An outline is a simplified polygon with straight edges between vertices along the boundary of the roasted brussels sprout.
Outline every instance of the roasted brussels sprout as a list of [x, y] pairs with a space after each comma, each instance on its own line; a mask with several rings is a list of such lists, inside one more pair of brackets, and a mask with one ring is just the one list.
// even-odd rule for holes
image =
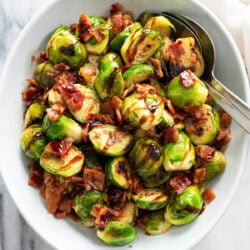
[[133, 140], [133, 136], [126, 131], [123, 130], [115, 126], [106, 124], [107, 125], [99, 125], [94, 127], [89, 133], [89, 138], [91, 142], [96, 150], [97, 151], [107, 156], [120, 156], [128, 152], [130, 149], [132, 145]]
[[55, 79], [52, 77], [48, 75], [48, 72], [53, 69], [53, 65], [47, 61], [46, 61], [42, 63], [41, 63], [36, 66], [35, 73], [35, 77], [41, 88], [42, 87], [44, 89], [52, 87], [55, 83]]
[[178, 76], [173, 78], [170, 82], [166, 91], [167, 98], [169, 98], [174, 105], [180, 108], [184, 108], [184, 106], [188, 104], [192, 104], [197, 107], [198, 107], [205, 103], [206, 99], [207, 99], [208, 91], [204, 83], [193, 74], [190, 72], [192, 75], [193, 86], [189, 87], [185, 87], [182, 82], [181, 78], [181, 74], [185, 73], [183, 72]]
[[139, 208], [149, 210], [157, 210], [164, 207], [167, 203], [168, 199], [168, 195], [165, 194], [164, 191], [163, 191], [159, 189], [145, 189], [141, 191], [134, 195], [132, 195], [132, 198]]
[[48, 92], [48, 101], [51, 106], [56, 103], [60, 103], [64, 105], [64, 106], [68, 106], [67, 105], [60, 92], [53, 88], [51, 88]]
[[162, 39], [160, 35], [157, 31], [149, 29], [138, 29], [129, 35], [126, 39], [121, 49], [121, 54], [123, 59], [126, 64], [141, 64], [145, 62], [151, 57], [155, 54], [162, 44]]
[[163, 162], [164, 168], [168, 171], [170, 171], [189, 170], [195, 162], [195, 153], [194, 148], [189, 138], [183, 131], [179, 132], [179, 138], [176, 142], [170, 143], [166, 143], [163, 148]]
[[133, 226], [116, 221], [109, 221], [107, 225], [104, 230], [97, 230], [97, 237], [99, 238], [106, 243], [110, 245], [116, 246], [120, 246], [128, 244], [133, 241], [136, 237], [137, 236], [137, 232], [135, 228]]
[[203, 204], [203, 200], [200, 193], [199, 189], [195, 186], [188, 186], [184, 191], [184, 192], [180, 194], [174, 193], [170, 199], [170, 200], [166, 208], [165, 215], [165, 219], [170, 223], [176, 225], [181, 225], [186, 224], [190, 222], [196, 218], [199, 214], [202, 208]]
[[[213, 141], [215, 138], [218, 132], [220, 124], [219, 114], [218, 114], [217, 110], [206, 104], [203, 104], [202, 106], [198, 108], [200, 113], [204, 114], [204, 118], [198, 120], [194, 117], [185, 119], [183, 124], [186, 124], [186, 131], [189, 137], [194, 144], [198, 145], [203, 144], [207, 144]], [[187, 128], [191, 123], [193, 128], [191, 131]]]
[[131, 67], [123, 74], [123, 77], [125, 81], [125, 88], [127, 88], [131, 85], [137, 83], [138, 83], [152, 79], [155, 75], [153, 66], [146, 64], [139, 64]]
[[40, 165], [49, 173], [65, 177], [69, 177], [74, 175], [81, 171], [83, 164], [84, 160], [84, 156], [82, 152], [76, 147], [75, 146], [71, 146], [69, 150], [64, 154], [59, 156], [52, 151], [56, 150], [60, 150], [61, 146], [59, 142], [54, 141], [50, 141], [50, 142], [46, 147], [40, 158]]
[[100, 69], [107, 63], [111, 62], [111, 61], [115, 62], [118, 66], [120, 69], [123, 65], [121, 59], [119, 55], [113, 52], [110, 52], [108, 53], [102, 57], [99, 63], [99, 67]]
[[118, 96], [119, 98], [122, 94], [124, 89], [125, 84], [123, 79], [122, 74], [117, 63], [113, 61], [107, 63], [102, 66], [98, 75], [96, 79], [95, 86], [95, 88], [100, 98], [103, 100], [106, 98], [110, 98], [114, 96]]
[[117, 157], [111, 159], [106, 163], [105, 170], [107, 179], [114, 185], [120, 188], [124, 189], [128, 189], [129, 187], [129, 182], [130, 168], [128, 160], [124, 157]]
[[24, 129], [30, 125], [34, 122], [35, 122], [42, 119], [44, 114], [44, 106], [39, 103], [32, 103], [28, 109], [25, 114], [24, 125], [23, 127]]
[[95, 81], [95, 80], [99, 71], [98, 70], [97, 66], [91, 63], [86, 63], [80, 68], [79, 73], [83, 78], [85, 83], [87, 84], [85, 85], [92, 86], [93, 88]]
[[30, 126], [23, 131], [21, 137], [21, 145], [22, 149], [26, 155], [27, 156], [31, 159], [37, 161], [39, 161], [41, 155], [44, 150], [45, 147], [48, 142], [48, 138], [46, 137], [42, 127], [39, 125], [35, 124]]
[[163, 128], [162, 129], [172, 125], [174, 125], [174, 118], [169, 111], [168, 111], [164, 109], [163, 114], [162, 112], [162, 117], [161, 121], [158, 126], [159, 128]]
[[46, 53], [50, 61], [54, 64], [65, 63], [69, 65], [72, 69], [77, 69], [84, 64], [87, 54], [86, 50], [83, 44], [72, 34], [71, 33], [69, 28], [64, 26], [61, 26], [55, 30], [47, 44], [46, 49]]
[[85, 146], [86, 144], [83, 146], [85, 147], [81, 147], [81, 151], [83, 152], [85, 156], [84, 165], [87, 168], [92, 169], [96, 166], [102, 166], [103, 164], [104, 159], [96, 151], [92, 146]]
[[157, 210], [159, 211], [154, 211], [149, 214], [148, 219], [149, 219], [146, 223], [146, 225], [144, 229], [147, 234], [152, 235], [156, 235], [161, 234], [169, 230], [172, 224], [169, 223], [164, 217], [164, 211], [162, 210]]
[[82, 132], [82, 127], [76, 122], [72, 119], [67, 117], [68, 116], [63, 115], [56, 121], [54, 122], [50, 121], [50, 120], [47, 114], [44, 118], [43, 123], [43, 128], [47, 135], [51, 140], [63, 140], [71, 142], [75, 144], [82, 142], [83, 137]]
[[135, 223], [135, 219], [137, 215], [137, 209], [138, 211], [136, 204], [132, 202], [128, 202], [121, 211], [119, 215], [120, 216], [114, 217], [113, 221], [118, 221], [122, 223], [127, 224], [133, 225]]
[[144, 130], [149, 130], [157, 125], [161, 122], [161, 119], [164, 108], [164, 102], [163, 98], [159, 95], [155, 93], [149, 93], [146, 98], [141, 98], [136, 94], [138, 93], [133, 93], [133, 94], [127, 97], [123, 100], [121, 112], [124, 119], [127, 123], [133, 127], [138, 128], [138, 127]]

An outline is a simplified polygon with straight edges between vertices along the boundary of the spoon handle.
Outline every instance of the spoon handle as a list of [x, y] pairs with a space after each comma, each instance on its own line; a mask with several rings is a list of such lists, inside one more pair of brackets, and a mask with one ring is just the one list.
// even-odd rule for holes
[[206, 83], [207, 88], [209, 89], [209, 93], [214, 100], [227, 112], [231, 115], [234, 120], [249, 134], [250, 134], [250, 107], [243, 101], [228, 89], [214, 77], [210, 83], [210, 84]]

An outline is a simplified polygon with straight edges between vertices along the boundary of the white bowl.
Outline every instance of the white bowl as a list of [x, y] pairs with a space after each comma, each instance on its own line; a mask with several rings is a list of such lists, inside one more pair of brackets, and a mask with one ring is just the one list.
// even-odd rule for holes
[[[59, 220], [48, 214], [43, 200], [36, 189], [27, 185], [28, 173], [26, 166], [28, 162], [21, 151], [19, 143], [22, 128], [24, 105], [21, 99], [21, 92], [26, 86], [25, 79], [32, 76], [34, 69], [30, 59], [32, 55], [37, 54], [39, 49], [43, 49], [51, 31], [61, 24], [70, 24], [78, 21], [80, 14], [85, 13], [91, 15], [107, 15], [111, 4], [118, 1], [108, 0], [104, 1], [96, 0], [77, 0], [73, 1], [63, 0], [57, 0], [45, 9], [28, 24], [19, 37], [9, 56], [4, 69], [1, 85], [0, 136], [1, 140], [0, 147], [1, 156], [0, 161], [1, 173], [9, 191], [18, 208], [26, 220], [45, 240], [58, 249], [110, 249], [111, 247], [103, 244], [96, 236], [94, 230], [86, 229], [79, 223], [75, 223], [68, 219]], [[231, 198], [240, 179], [247, 153], [247, 136], [241, 128], [233, 122], [231, 127], [233, 138], [226, 152], [227, 168], [223, 174], [210, 183], [210, 187], [215, 191], [217, 198], [197, 220], [185, 226], [174, 227], [167, 233], [157, 236], [146, 236], [140, 231], [136, 240], [132, 243], [133, 249], [172, 249], [186, 249], [192, 247], [208, 233], [224, 212]], [[217, 56], [216, 69], [216, 76], [235, 93], [245, 100], [249, 100], [247, 85], [247, 79], [243, 63], [237, 48], [229, 34], [218, 20], [205, 8], [197, 2], [190, 0], [153, 0], [120, 0], [119, 2], [124, 5], [126, 9], [134, 12], [135, 17], [143, 11], [163, 11], [176, 12], [189, 16], [205, 27], [210, 34], [215, 44]], [[128, 249], [127, 245], [119, 249]]]

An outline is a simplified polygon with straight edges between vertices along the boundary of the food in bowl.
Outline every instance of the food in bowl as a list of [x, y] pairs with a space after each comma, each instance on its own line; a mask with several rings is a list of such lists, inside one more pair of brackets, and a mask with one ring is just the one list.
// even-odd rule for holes
[[136, 23], [131, 12], [125, 12], [120, 4], [113, 4], [108, 17], [81, 15], [78, 24], [57, 27], [49, 39], [45, 49], [37, 59], [38, 64], [34, 74], [34, 78], [28, 79], [29, 87], [22, 93], [27, 107], [24, 120], [24, 128], [21, 138], [21, 146], [26, 155], [35, 162], [29, 164], [30, 173], [29, 184], [40, 188], [41, 195], [45, 197], [48, 212], [59, 218], [70, 216], [76, 220], [81, 220], [84, 226], [96, 228], [98, 237], [106, 243], [112, 245], [126, 245], [135, 239], [137, 232], [134, 225], [138, 224], [147, 234], [156, 235], [168, 231], [171, 226], [187, 224], [197, 218], [204, 209], [205, 205], [214, 199], [215, 195], [211, 189], [206, 189], [207, 182], [224, 170], [226, 163], [223, 153], [230, 138], [230, 116], [222, 110], [218, 110], [213, 100], [209, 97], [207, 88], [201, 79], [205, 66], [201, 53], [192, 37], [181, 38], [175, 36], [175, 26], [163, 15], [145, 18], [143, 14]]

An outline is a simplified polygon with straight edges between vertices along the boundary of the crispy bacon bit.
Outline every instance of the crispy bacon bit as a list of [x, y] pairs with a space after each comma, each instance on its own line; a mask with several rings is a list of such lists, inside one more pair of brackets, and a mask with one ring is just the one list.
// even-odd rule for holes
[[203, 199], [207, 202], [206, 203], [210, 204], [216, 197], [215, 193], [210, 189], [206, 189], [202, 194]]
[[183, 86], [187, 88], [188, 88], [192, 87], [197, 80], [196, 76], [195, 75], [192, 71], [188, 70], [185, 71], [181, 73], [180, 73], [179, 77]]
[[113, 120], [115, 120], [116, 114], [115, 115], [115, 110], [113, 109], [110, 101], [107, 101], [101, 104], [101, 112], [106, 115], [107, 115]]
[[230, 129], [226, 128], [220, 128], [216, 139], [219, 141], [223, 141], [223, 144], [227, 144], [231, 139], [231, 133]]
[[53, 122], [57, 121], [62, 115], [63, 114], [64, 114], [66, 107], [62, 104], [60, 102], [56, 102], [56, 104], [55, 102], [51, 108], [47, 108], [46, 111], [50, 120]]
[[140, 216], [139, 217], [137, 220], [138, 225], [143, 229], [145, 228], [147, 223], [150, 219], [148, 214], [144, 214]]
[[113, 15], [112, 17], [111, 15], [111, 20], [112, 20], [114, 24], [113, 29], [113, 35], [114, 37], [120, 33], [122, 31], [128, 26], [132, 24], [133, 23], [130, 16], [128, 15], [123, 15], [125, 16], [119, 15]]
[[66, 70], [67, 72], [70, 68], [69, 66], [63, 63], [59, 63], [61, 64], [55, 64], [53, 68], [53, 69], [50, 70], [47, 74], [48, 76], [55, 77], [65, 72]]
[[93, 169], [89, 169], [85, 168], [84, 171], [84, 186], [86, 190], [91, 190], [95, 189], [101, 191], [104, 189], [105, 181], [105, 174], [99, 171]]
[[169, 44], [168, 50], [167, 48], [169, 54], [175, 56], [179, 56], [185, 54], [185, 51], [182, 45], [182, 41], [179, 40], [179, 41], [170, 45]]
[[125, 206], [127, 198], [127, 192], [125, 191], [120, 190], [112, 187], [108, 194], [108, 196], [111, 207], [115, 209], [115, 210], [119, 210]]
[[71, 176], [73, 177], [68, 177], [64, 179], [65, 181], [65, 183], [69, 183], [82, 184], [84, 183], [84, 178], [80, 176]]
[[188, 134], [192, 134], [192, 133], [196, 132], [196, 129], [194, 124], [192, 118], [188, 118], [184, 120], [185, 129]]
[[163, 133], [159, 133], [159, 134], [152, 130], [148, 130], [147, 132], [146, 130], [146, 136], [154, 139], [158, 140], [162, 137]]
[[122, 101], [119, 97], [115, 96], [111, 99], [111, 105], [113, 109], [121, 109], [122, 105]]
[[67, 216], [67, 215], [71, 213], [72, 208], [74, 205], [74, 204], [73, 200], [66, 198], [63, 197], [58, 208], [55, 213], [55, 216], [58, 218], [63, 218]]
[[195, 151], [198, 156], [203, 159], [207, 161], [212, 161], [213, 158], [215, 153], [215, 148], [211, 147], [207, 145], [199, 145], [195, 147]]
[[126, 97], [136, 89], [136, 86], [133, 84], [129, 86], [130, 87], [126, 89], [123, 94], [121, 98], [124, 99]]
[[191, 114], [191, 115], [194, 114], [194, 113], [196, 109], [197, 108], [193, 105], [195, 104], [187, 104], [186, 106], [185, 104], [184, 110], [185, 112]]
[[196, 108], [194, 111], [194, 119], [197, 121], [203, 120], [207, 120], [208, 118], [208, 114], [206, 108], [200, 107], [201, 108]]
[[72, 142], [64, 141], [59, 142], [57, 141], [50, 141], [47, 145], [44, 150], [56, 156], [57, 157], [64, 156], [68, 153], [72, 146]]
[[183, 121], [185, 119], [186, 115], [186, 113], [181, 110], [176, 110], [176, 112], [174, 116], [174, 120], [177, 121]]
[[228, 128], [231, 123], [232, 119], [232, 117], [230, 115], [225, 112], [223, 112], [220, 116], [220, 127], [223, 128]]
[[158, 59], [152, 58], [150, 58], [150, 61], [148, 63], [154, 67], [156, 74], [156, 75], [158, 78], [162, 78], [163, 76], [163, 72], [161, 67], [161, 63]]
[[99, 124], [109, 124], [114, 125], [115, 123], [113, 119], [107, 114], [103, 114], [99, 113], [101, 114], [90, 114], [87, 119], [89, 124], [91, 125], [89, 126], [93, 126]]
[[34, 162], [32, 163], [31, 163], [27, 166], [30, 171], [30, 175], [29, 177], [28, 184], [33, 187], [41, 187], [41, 186], [43, 182], [43, 170], [39, 164]]
[[84, 80], [87, 85], [89, 84], [89, 85], [93, 84], [93, 79], [95, 79], [95, 75], [96, 77], [98, 73], [98, 69], [93, 67], [87, 66], [89, 65], [85, 65], [80, 68], [80, 74], [83, 78]]
[[37, 58], [37, 63], [39, 64], [45, 62], [48, 58], [45, 52], [43, 50]]
[[37, 59], [36, 58], [33, 54], [31, 57], [31, 61], [33, 62]]
[[24, 101], [28, 101], [30, 102], [29, 105], [31, 105], [33, 101], [35, 101], [38, 97], [42, 95], [42, 90], [36, 80], [32, 78], [33, 79], [26, 79], [26, 80], [29, 84], [28, 88], [22, 92], [22, 98]]
[[206, 173], [206, 172], [205, 168], [200, 168], [195, 170], [194, 181], [195, 184], [199, 184], [204, 180]]
[[164, 131], [164, 141], [167, 142], [174, 142], [178, 140], [179, 138], [179, 134], [178, 129], [174, 126], [171, 126], [167, 127]]
[[150, 92], [153, 92], [154, 93], [158, 91], [158, 88], [150, 85], [148, 84], [136, 84], [137, 92], [137, 94], [136, 94], [138, 98], [143, 99], [147, 97]]
[[113, 4], [112, 3], [110, 11], [110, 15], [113, 15], [122, 14], [124, 8], [121, 4], [117, 3]]
[[70, 25], [70, 28], [72, 32], [75, 32], [76, 31], [78, 26], [77, 23], [74, 23]]
[[136, 175], [132, 174], [131, 175], [129, 179], [129, 188], [132, 193], [136, 193], [140, 192], [143, 188], [143, 185], [140, 179], [140, 177], [139, 179]]
[[175, 115], [176, 113], [175, 109], [172, 103], [169, 99], [164, 99], [166, 106], [167, 104], [168, 109], [172, 115]]
[[173, 177], [169, 180], [169, 184], [172, 188], [175, 193], [179, 194], [183, 193], [186, 188], [187, 187], [191, 185], [192, 184], [189, 178], [183, 174], [179, 174]]

